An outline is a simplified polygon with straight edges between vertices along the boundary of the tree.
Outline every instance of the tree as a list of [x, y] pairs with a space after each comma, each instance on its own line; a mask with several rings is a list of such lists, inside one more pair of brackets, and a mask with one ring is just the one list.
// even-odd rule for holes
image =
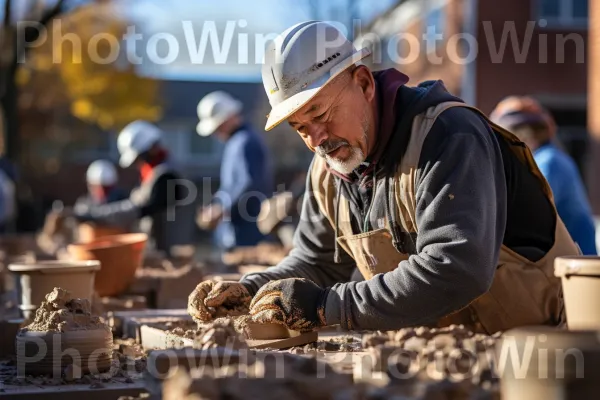
[[[134, 66], [127, 62], [124, 52], [110, 48], [116, 42], [119, 46], [126, 29], [126, 22], [117, 17], [110, 1], [104, 0], [87, 1], [83, 0], [57, 0], [55, 5], [44, 11], [44, 1], [31, 1], [22, 19], [11, 18], [16, 0], [5, 0], [0, 59], [1, 86], [0, 91], [0, 110], [4, 115], [6, 153], [9, 158], [16, 159], [19, 151], [19, 134], [18, 103], [39, 108], [52, 108], [67, 104], [73, 115], [87, 122], [97, 124], [104, 129], [117, 129], [132, 120], [140, 118], [155, 120], [160, 116], [160, 108], [156, 100], [158, 96], [158, 81], [137, 76]], [[24, 28], [17, 21], [35, 21], [47, 28], [48, 38], [38, 47], [26, 46], [44, 38], [37, 27]], [[53, 35], [57, 32], [74, 33], [80, 43], [80, 51], [68, 41], [53, 41]], [[117, 56], [106, 64], [107, 56], [113, 56], [115, 50]], [[116, 38], [110, 42], [97, 36]], [[97, 57], [104, 62], [99, 63]]]
[[[18, 90], [15, 78], [19, 67], [18, 59], [23, 55], [24, 47], [17, 43], [20, 37], [24, 41], [34, 41], [39, 33], [33, 29], [27, 29], [20, 31], [19, 24], [13, 17], [14, 6], [17, 2], [13, 0], [5, 0], [3, 22], [0, 33], [0, 113], [2, 132], [3, 146], [1, 150], [10, 158], [15, 158], [18, 151], [18, 112], [17, 108]], [[36, 21], [44, 27], [54, 18], [64, 12], [66, 0], [58, 0], [55, 5], [47, 10], [43, 10], [43, 3], [39, 1], [27, 2], [29, 7], [23, 13], [23, 20]], [[21, 0], [20, 6], [26, 2]]]
[[[72, 114], [81, 120], [98, 125], [105, 130], [118, 129], [136, 119], [156, 120], [160, 117], [161, 109], [158, 99], [159, 91], [159, 81], [141, 77], [136, 73], [135, 66], [128, 62], [122, 41], [127, 29], [126, 22], [116, 17], [111, 4], [92, 4], [80, 8], [61, 19], [60, 26], [52, 26], [48, 40], [39, 48], [31, 52], [29, 59], [22, 71], [23, 76], [22, 82], [33, 82], [31, 89], [37, 92], [33, 97], [38, 98], [50, 96], [57, 101], [66, 99], [69, 103]], [[60, 93], [52, 95], [47, 93], [49, 88], [42, 82], [47, 82], [56, 78], [61, 82], [63, 88], [56, 88]], [[54, 35], [62, 35], [62, 32], [76, 33], [77, 40], [54, 40]], [[38, 79], [37, 85], [32, 81]]]

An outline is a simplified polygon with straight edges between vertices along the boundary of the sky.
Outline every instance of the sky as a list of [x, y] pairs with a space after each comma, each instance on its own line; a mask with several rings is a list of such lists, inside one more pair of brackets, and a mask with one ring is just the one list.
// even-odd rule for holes
[[[260, 82], [260, 70], [262, 59], [262, 51], [269, 35], [276, 35], [294, 24], [311, 19], [340, 21], [347, 27], [353, 15], [359, 17], [363, 28], [374, 18], [399, 0], [184, 0], [113, 0], [119, 10], [136, 29], [135, 33], [141, 35], [133, 50], [125, 50], [141, 57], [137, 67], [141, 74], [162, 78], [186, 80], [241, 81]], [[27, 5], [38, 0], [13, 0], [13, 14], [18, 20]], [[68, 5], [80, 4], [91, 0], [67, 0]], [[57, 0], [45, 0], [48, 7], [53, 6]], [[206, 45], [204, 51], [200, 50], [203, 39]], [[159, 61], [169, 58], [167, 63]], [[3, 6], [6, 0], [0, 0]], [[0, 18], [3, 10], [0, 6]]]
[[[241, 81], [260, 81], [260, 64], [262, 60], [262, 50], [264, 42], [260, 42], [260, 37], [270, 34], [275, 35], [296, 23], [315, 18], [342, 21], [350, 21], [349, 3], [354, 3], [363, 25], [395, 3], [398, 0], [254, 0], [225, 0], [213, 1], [189, 0], [129, 0], [126, 12], [136, 23], [143, 32], [145, 45], [152, 40], [152, 36], [169, 34], [175, 37], [179, 51], [176, 60], [163, 66], [151, 61], [143, 63], [142, 72], [149, 75], [173, 79], [191, 79]], [[210, 31], [223, 47], [230, 42], [230, 52], [221, 47], [221, 60], [214, 61], [215, 49], [208, 44], [202, 60], [190, 57], [190, 46], [194, 48], [194, 52], [198, 57], [202, 53], [197, 50], [203, 37], [210, 43]], [[156, 47], [159, 54], [165, 56], [174, 48], [163, 40]], [[226, 32], [230, 32], [231, 42], [225, 40]], [[140, 45], [141, 50], [147, 56], [147, 47]], [[247, 40], [247, 46], [243, 43]]]

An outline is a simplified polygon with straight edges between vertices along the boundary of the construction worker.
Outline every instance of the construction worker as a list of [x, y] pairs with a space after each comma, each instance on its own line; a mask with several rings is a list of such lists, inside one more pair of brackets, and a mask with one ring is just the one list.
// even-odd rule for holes
[[220, 185], [209, 206], [205, 207], [198, 216], [197, 223], [201, 228], [209, 230], [216, 228], [215, 235], [217, 243], [224, 252], [239, 246], [254, 246], [267, 238], [257, 228], [257, 221], [262, 201], [273, 194], [273, 183], [272, 170], [267, 149], [261, 137], [255, 133], [242, 117], [242, 103], [224, 91], [217, 91], [207, 95], [199, 102], [197, 110], [200, 121], [197, 127], [198, 134], [202, 136], [213, 135], [225, 144], [221, 166]]
[[148, 233], [155, 249], [170, 256], [174, 246], [191, 244], [193, 231], [193, 204], [185, 201], [187, 194], [181, 176], [170, 161], [168, 152], [161, 142], [161, 131], [154, 125], [145, 121], [135, 121], [125, 127], [119, 134], [117, 144], [120, 155], [119, 165], [124, 168], [135, 165], [140, 173], [141, 185], [133, 190], [129, 198], [124, 200], [95, 206], [84, 213], [75, 212], [77, 219], [85, 221], [90, 221], [128, 228], [138, 221], [142, 231]]
[[95, 160], [88, 168], [86, 172], [86, 179], [88, 190], [87, 194], [77, 199], [74, 208], [76, 213], [83, 214], [89, 212], [91, 207], [122, 200], [127, 198], [127, 193], [117, 186], [118, 180], [118, 174], [116, 168], [110, 161], [104, 160]]
[[259, 230], [266, 235], [276, 235], [283, 247], [290, 250], [293, 246], [293, 237], [300, 218], [300, 208], [305, 189], [306, 174], [304, 173], [294, 179], [290, 186], [289, 190], [283, 191], [274, 195], [270, 198], [263, 201], [261, 205], [261, 210], [257, 221]]
[[511, 96], [500, 102], [490, 116], [493, 121], [511, 131], [531, 149], [536, 163], [552, 189], [557, 210], [559, 215], [564, 222], [572, 238], [579, 246], [584, 255], [596, 255], [595, 228], [591, 210], [583, 183], [575, 163], [569, 156], [555, 145], [556, 125], [552, 116], [535, 99], [528, 97]]
[[[310, 21], [294, 25], [267, 46], [262, 78], [272, 109], [267, 120], [266, 130], [286, 121], [316, 154], [310, 167], [301, 218], [294, 239], [294, 248], [280, 264], [263, 272], [247, 274], [238, 282], [201, 282], [190, 298], [188, 310], [197, 321], [213, 317], [208, 307], [248, 305], [254, 321], [281, 323], [292, 329], [304, 331], [327, 325], [338, 325], [347, 330], [392, 330], [414, 325], [444, 326], [461, 323], [473, 331], [491, 333], [525, 325], [559, 325], [565, 322], [560, 280], [553, 275], [554, 257], [580, 253], [556, 212], [550, 188], [539, 172], [529, 150], [514, 135], [489, 121], [484, 114], [447, 92], [441, 81], [429, 81], [414, 87], [407, 86], [408, 77], [394, 69], [373, 72], [360, 62], [371, 54], [368, 48], [356, 49], [337, 28], [324, 22]], [[350, 281], [356, 266], [366, 280]]]

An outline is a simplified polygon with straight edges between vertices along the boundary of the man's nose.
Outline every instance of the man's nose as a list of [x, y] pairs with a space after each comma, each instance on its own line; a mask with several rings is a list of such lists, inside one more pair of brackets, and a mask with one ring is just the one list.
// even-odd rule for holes
[[316, 125], [312, 125], [307, 128], [308, 144], [313, 149], [321, 145], [328, 139], [328, 135], [326, 131], [323, 126]]

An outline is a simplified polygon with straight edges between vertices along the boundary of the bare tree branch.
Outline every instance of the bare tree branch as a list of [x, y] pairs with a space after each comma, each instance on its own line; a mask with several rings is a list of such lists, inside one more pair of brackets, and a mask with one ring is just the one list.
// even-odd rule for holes
[[27, 11], [25, 15], [26, 15], [26, 20], [31, 21], [40, 19], [45, 9], [45, 0], [31, 0], [32, 4], [30, 8]]
[[45, 14], [39, 22], [43, 25], [45, 26], [54, 18], [58, 15], [62, 13], [65, 0], [59, 0], [56, 5]]
[[11, 23], [12, 7], [12, 0], [5, 0], [4, 13], [4, 21], [3, 25], [4, 29], [9, 27]]
[[[50, 22], [64, 11], [63, 7], [65, 3], [65, 0], [59, 0], [53, 8], [44, 13], [41, 19], [40, 18], [39, 24], [43, 26], [47, 26]], [[24, 38], [26, 43], [30, 43], [34, 42], [38, 39], [40, 32], [38, 28], [32, 27], [28, 27], [24, 33]], [[17, 56], [20, 58], [21, 54]]]

